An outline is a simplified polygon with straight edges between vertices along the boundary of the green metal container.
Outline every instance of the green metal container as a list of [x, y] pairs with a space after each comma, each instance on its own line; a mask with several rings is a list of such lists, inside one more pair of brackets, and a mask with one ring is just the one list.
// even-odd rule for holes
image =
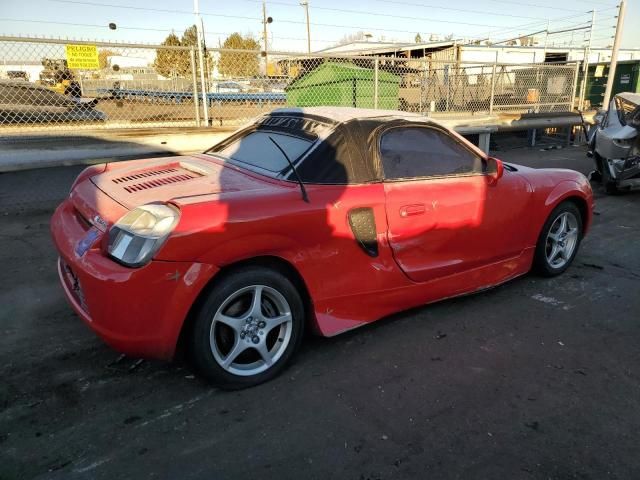
[[[629, 61], [621, 61], [617, 63], [614, 81], [612, 89], [612, 98], [616, 93], [627, 92], [640, 93], [640, 60], [633, 60]], [[598, 64], [589, 65], [585, 98], [590, 101], [592, 107], [602, 107], [602, 103], [606, 86], [609, 70], [609, 63], [602, 63]]]
[[[368, 108], [374, 108], [375, 80], [375, 73], [373, 69], [363, 68], [348, 63], [326, 62], [293, 82], [285, 89], [289, 106], [303, 107], [322, 106], [338, 106]], [[377, 107], [381, 109], [397, 109], [399, 101], [398, 96], [400, 80], [399, 76], [383, 71], [378, 71], [377, 85], [378, 98]]]

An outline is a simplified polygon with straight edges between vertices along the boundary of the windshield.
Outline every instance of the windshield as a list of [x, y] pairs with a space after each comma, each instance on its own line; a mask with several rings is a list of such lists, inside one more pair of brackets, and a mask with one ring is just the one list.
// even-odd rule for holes
[[616, 103], [616, 107], [618, 111], [619, 120], [622, 125], [626, 125], [631, 118], [634, 112], [638, 108], [638, 104], [634, 103], [630, 99], [619, 96], [615, 96]]
[[314, 142], [310, 139], [302, 138], [278, 132], [273, 132], [261, 130], [256, 130], [236, 139], [222, 148], [212, 153], [225, 157], [234, 161], [260, 168], [274, 173], [278, 173], [288, 168], [289, 164], [283, 155], [269, 138], [273, 138], [286, 153], [292, 162], [298, 160], [309, 148]]

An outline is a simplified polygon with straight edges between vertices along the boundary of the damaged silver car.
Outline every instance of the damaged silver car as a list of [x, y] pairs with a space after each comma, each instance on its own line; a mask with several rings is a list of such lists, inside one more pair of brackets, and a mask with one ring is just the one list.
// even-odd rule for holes
[[596, 115], [596, 124], [590, 133], [589, 150], [588, 155], [594, 159], [596, 169], [591, 173], [591, 180], [602, 182], [606, 193], [611, 194], [640, 187], [640, 94], [632, 93], [619, 93], [611, 100], [608, 111]]

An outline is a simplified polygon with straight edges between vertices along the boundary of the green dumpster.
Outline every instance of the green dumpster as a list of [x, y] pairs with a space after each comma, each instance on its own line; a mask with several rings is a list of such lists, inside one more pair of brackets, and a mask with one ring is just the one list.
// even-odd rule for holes
[[[303, 107], [322, 106], [338, 106], [368, 108], [374, 108], [375, 80], [375, 73], [373, 69], [363, 68], [348, 63], [326, 62], [294, 81], [285, 89], [289, 106]], [[378, 96], [377, 107], [381, 109], [398, 109], [398, 96], [400, 77], [385, 71], [378, 71], [377, 87]]]
[[[633, 60], [629, 61], [618, 61], [612, 88], [612, 98], [616, 93], [627, 92], [640, 93], [640, 60]], [[603, 99], [609, 71], [609, 63], [590, 64], [588, 73], [585, 98], [590, 102], [591, 106], [597, 107], [601, 107]]]

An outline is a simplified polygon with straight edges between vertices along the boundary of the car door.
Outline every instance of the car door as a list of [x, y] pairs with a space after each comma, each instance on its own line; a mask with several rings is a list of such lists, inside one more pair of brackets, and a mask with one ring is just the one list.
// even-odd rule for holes
[[410, 279], [421, 282], [470, 270], [519, 255], [525, 247], [526, 229], [526, 208], [531, 196], [529, 184], [517, 174], [508, 171], [496, 182], [485, 173], [487, 161], [478, 151], [444, 129], [431, 126], [406, 125], [387, 129], [380, 134], [378, 141], [378, 155], [383, 169], [388, 225], [388, 239], [397, 263]]

